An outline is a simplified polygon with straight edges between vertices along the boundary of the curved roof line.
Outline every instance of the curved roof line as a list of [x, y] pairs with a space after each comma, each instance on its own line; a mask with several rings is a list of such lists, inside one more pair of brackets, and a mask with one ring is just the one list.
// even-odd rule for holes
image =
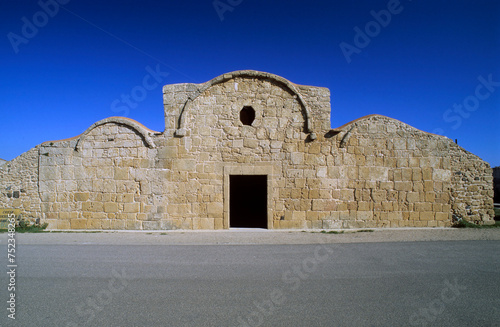
[[106, 118], [94, 123], [83, 132], [79, 135], [69, 138], [59, 140], [49, 141], [44, 142], [40, 145], [46, 145], [50, 143], [69, 141], [77, 139], [75, 150], [79, 150], [80, 144], [93, 129], [99, 126], [109, 123], [113, 123], [127, 126], [135, 131], [141, 135], [146, 145], [151, 148], [155, 147], [153, 140], [151, 138], [151, 134], [161, 134], [161, 133], [150, 129], [146, 127], [142, 124], [132, 119], [125, 117], [121, 117], [116, 116], [112, 117]]
[[190, 96], [186, 102], [179, 118], [179, 127], [176, 132], [176, 135], [181, 136], [185, 135], [186, 112], [190, 111], [193, 101], [205, 91], [209, 88], [217, 84], [225, 82], [236, 77], [252, 77], [272, 80], [282, 85], [292, 93], [301, 105], [304, 111], [305, 117], [305, 130], [310, 133], [312, 132], [310, 121], [311, 119], [311, 111], [302, 96], [293, 83], [282, 77], [274, 74], [252, 70], [240, 70], [220, 75], [209, 81], [204, 83], [199, 87], [194, 96]]
[[154, 143], [150, 136], [152, 134], [161, 134], [149, 129], [140, 123], [132, 119], [124, 117], [110, 117], [94, 123], [81, 134], [75, 146], [75, 150], [78, 152], [80, 143], [83, 142], [86, 137], [91, 131], [97, 127], [105, 124], [112, 123], [124, 125], [134, 130], [142, 136], [143, 140], [148, 147], [153, 148], [155, 147]]
[[442, 135], [432, 133], [421, 130], [413, 126], [403, 122], [397, 119], [389, 117], [384, 115], [376, 114], [371, 114], [356, 119], [345, 124], [339, 127], [330, 130], [336, 132], [340, 132], [345, 130], [352, 125], [360, 121], [368, 119], [374, 117], [379, 117], [389, 119], [409, 126], [414, 129], [424, 133], [433, 135], [442, 136]]

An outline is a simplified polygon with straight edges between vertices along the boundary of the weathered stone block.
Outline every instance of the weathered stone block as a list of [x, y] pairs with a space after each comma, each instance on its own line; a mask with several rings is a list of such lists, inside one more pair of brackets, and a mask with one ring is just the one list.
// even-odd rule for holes
[[320, 228], [327, 229], [341, 229], [342, 227], [342, 221], [338, 220], [325, 219], [323, 220], [322, 221], [322, 227]]
[[123, 208], [123, 212], [128, 213], [139, 213], [140, 211], [140, 203], [124, 203]]
[[207, 204], [207, 213], [209, 217], [214, 218], [222, 218], [223, 214], [223, 203], [219, 202], [213, 202]]
[[39, 173], [43, 180], [60, 180], [61, 178], [61, 170], [59, 167], [55, 166], [41, 166], [39, 172]]
[[306, 218], [306, 212], [304, 211], [295, 211], [293, 212], [292, 213], [292, 220], [305, 220]]
[[436, 216], [436, 213], [431, 211], [420, 212], [420, 220], [423, 221], [427, 221], [434, 220]]
[[113, 213], [118, 211], [118, 207], [117, 203], [111, 202], [106, 202], [108, 203], [104, 203], [104, 212], [109, 213], [113, 212]]
[[436, 212], [435, 217], [436, 220], [439, 221], [450, 221], [451, 219], [451, 214], [446, 212]]
[[199, 220], [199, 224], [198, 229], [213, 230], [215, 227], [215, 223], [214, 218], [200, 218]]
[[406, 195], [406, 197], [407, 201], [411, 203], [415, 203], [420, 201], [420, 193], [418, 192], [408, 192]]
[[451, 178], [451, 171], [442, 169], [434, 169], [432, 175], [432, 179], [435, 181], [449, 181]]
[[255, 139], [244, 139], [243, 144], [243, 146], [249, 148], [254, 149], [258, 147], [258, 141]]
[[377, 202], [381, 202], [387, 200], [387, 192], [384, 190], [372, 190], [371, 194], [373, 201]]
[[393, 204], [393, 203], [388, 201], [384, 201], [383, 203], [382, 201], [382, 210], [385, 211], [392, 211], [394, 209]]
[[432, 211], [432, 203], [423, 202], [421, 203], [417, 203], [414, 205], [415, 211], [420, 212], [427, 212]]
[[394, 189], [398, 191], [412, 191], [412, 183], [408, 181], [396, 181], [394, 184]]
[[424, 191], [426, 192], [430, 192], [434, 191], [434, 182], [432, 181], [424, 181]]
[[425, 195], [425, 201], [429, 202], [433, 202], [435, 201], [436, 193], [434, 192], [426, 192]]
[[82, 193], [76, 192], [78, 193], [75, 193], [74, 197], [75, 201], [86, 201], [88, 200], [90, 195], [88, 194], [90, 193]]
[[422, 167], [422, 171], [423, 179], [424, 181], [428, 181], [432, 180], [433, 173], [433, 169], [429, 167], [424, 167], [426, 166]]
[[398, 221], [403, 219], [403, 217], [402, 212], [388, 212], [388, 217], [387, 217], [389, 221]]
[[363, 201], [359, 201], [358, 203], [357, 210], [360, 211], [367, 211], [372, 210], [372, 204], [371, 202]]
[[354, 199], [354, 190], [350, 189], [343, 189], [345, 190], [341, 190], [341, 200], [346, 201], [353, 201]]
[[373, 218], [373, 211], [360, 211], [358, 212], [357, 213], [357, 219], [362, 220], [372, 220]]
[[87, 227], [87, 219], [71, 219], [70, 222], [70, 228], [73, 229], [86, 229]]
[[128, 180], [129, 178], [129, 168], [114, 167], [114, 179], [117, 180]]
[[411, 157], [413, 158], [409, 158], [409, 167], [420, 167], [420, 160], [419, 158]]

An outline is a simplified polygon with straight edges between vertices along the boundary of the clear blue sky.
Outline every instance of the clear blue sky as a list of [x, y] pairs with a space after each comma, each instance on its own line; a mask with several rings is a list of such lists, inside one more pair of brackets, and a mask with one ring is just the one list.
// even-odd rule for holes
[[0, 0], [1, 37], [0, 136], [0, 158], [9, 160], [44, 141], [68, 138], [79, 134], [96, 121], [111, 116], [120, 115], [132, 118], [157, 131], [164, 130], [162, 85], [187, 82], [202, 83], [226, 72], [244, 69], [251, 69], [275, 73], [295, 83], [328, 87], [331, 92], [332, 113], [331, 126], [336, 127], [362, 116], [375, 113], [395, 118], [425, 131], [439, 133], [458, 140], [459, 145], [496, 166], [500, 165], [500, 1], [409, 1], [339, 1], [219, 0], [200, 1], [94, 1], [60, 0], [61, 6], [54, 1]]

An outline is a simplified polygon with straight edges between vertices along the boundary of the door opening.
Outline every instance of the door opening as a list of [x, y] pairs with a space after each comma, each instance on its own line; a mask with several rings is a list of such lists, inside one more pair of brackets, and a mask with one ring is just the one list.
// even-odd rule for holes
[[230, 191], [230, 204], [229, 209], [230, 219], [230, 227], [265, 228], [267, 228], [267, 175], [230, 175], [230, 183], [229, 187]]

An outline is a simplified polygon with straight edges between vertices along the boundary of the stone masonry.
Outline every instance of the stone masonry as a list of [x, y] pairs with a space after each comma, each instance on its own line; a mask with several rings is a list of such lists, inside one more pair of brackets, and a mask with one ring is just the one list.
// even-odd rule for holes
[[[492, 170], [486, 162], [466, 151], [447, 138], [421, 131], [399, 121], [379, 115], [366, 116], [335, 129], [330, 129], [330, 92], [327, 88], [297, 85], [276, 75], [254, 71], [238, 71], [222, 75], [204, 84], [177, 84], [164, 86], [165, 128], [163, 132], [152, 131], [134, 120], [121, 117], [111, 117], [95, 123], [80, 135], [70, 139], [43, 143], [0, 167], [0, 208], [20, 208], [24, 217], [39, 218], [53, 229], [131, 229], [135, 230], [204, 229], [228, 229], [239, 218], [230, 214], [234, 204], [229, 194], [232, 188], [247, 188], [231, 181], [231, 176], [252, 175], [265, 176], [265, 185], [255, 192], [264, 194], [263, 211], [257, 219], [262, 219], [264, 229], [318, 229], [384, 227], [429, 227], [450, 226], [453, 218], [461, 217], [480, 224], [493, 224], [493, 184]], [[248, 193], [248, 202], [253, 201], [253, 194]]]

